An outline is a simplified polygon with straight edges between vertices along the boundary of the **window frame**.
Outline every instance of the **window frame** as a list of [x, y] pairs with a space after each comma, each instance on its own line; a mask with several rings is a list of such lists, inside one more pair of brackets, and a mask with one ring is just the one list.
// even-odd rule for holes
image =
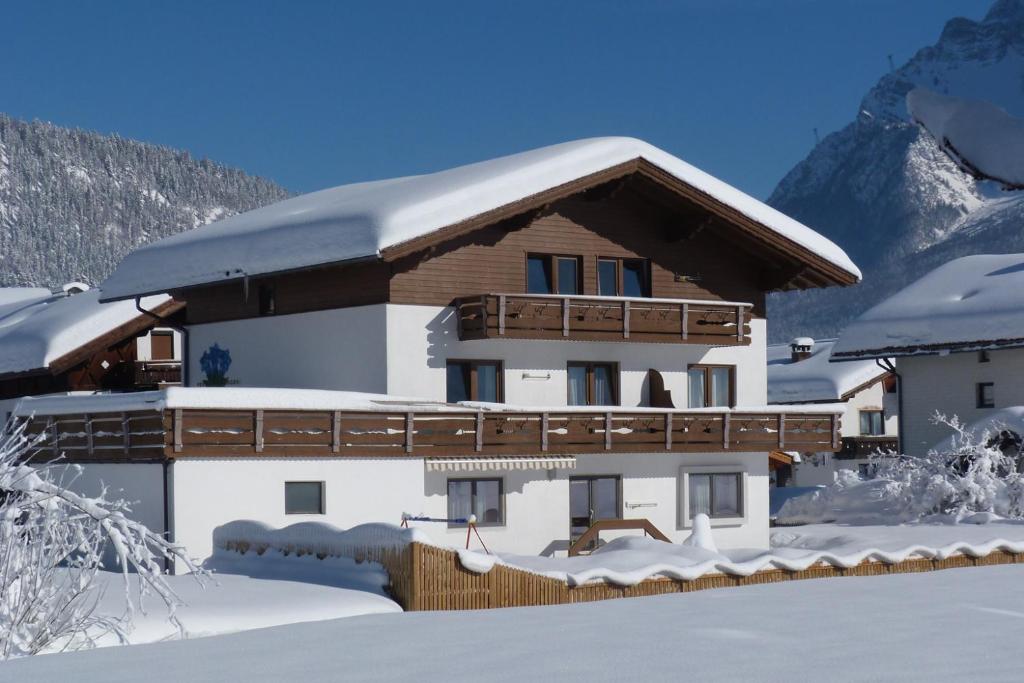
[[[620, 371], [618, 362], [592, 361], [566, 361], [566, 406], [579, 405], [570, 403], [571, 395], [569, 372], [571, 367], [586, 367], [587, 387], [586, 397], [587, 401], [586, 406], [621, 406], [620, 379]], [[609, 368], [612, 386], [613, 404], [595, 404], [594, 399], [596, 391], [596, 374], [594, 368], [600, 366]]]
[[[736, 366], [724, 364], [707, 364], [698, 363], [687, 365], [687, 407], [692, 408], [698, 407], [689, 405], [690, 392], [689, 381], [690, 383], [689, 374], [691, 370], [704, 370], [704, 406], [699, 407], [725, 407], [733, 408], [737, 406], [736, 387]], [[729, 400], [727, 406], [715, 406], [711, 405], [712, 397], [712, 369], [724, 369], [729, 370]]]
[[[858, 409], [858, 430], [861, 436], [881, 436], [885, 435], [885, 417], [884, 410], [875, 408]], [[871, 431], [865, 432], [863, 428], [863, 416], [875, 414], [879, 415], [879, 429], [881, 430], [876, 433]], [[869, 419], [869, 428], [870, 426], [870, 417]]]
[[[173, 330], [161, 329], [155, 329], [150, 332], [150, 349], [149, 356], [151, 361], [158, 362], [168, 362], [177, 360], [176, 354], [174, 334]], [[169, 346], [169, 356], [165, 358], [156, 358], [156, 338], [166, 339]]]
[[[978, 382], [976, 385], [976, 409], [982, 409], [995, 408], [994, 382]], [[989, 400], [985, 399], [985, 388], [991, 388], [991, 396]]]
[[[285, 480], [284, 485], [285, 496], [284, 505], [284, 509], [285, 515], [326, 515], [326, 482], [323, 480]], [[288, 506], [288, 498], [287, 489], [290, 484], [318, 484], [320, 492], [320, 499], [319, 512], [297, 512], [289, 511]]]
[[[624, 297], [624, 281], [625, 263], [630, 262], [639, 262], [643, 268], [642, 284], [644, 292], [638, 297], [629, 298], [653, 298], [652, 266], [650, 258], [638, 257], [627, 257], [597, 256], [596, 276], [597, 274], [596, 289], [599, 296], [607, 296]], [[614, 294], [604, 294], [600, 288], [600, 267], [602, 262], [614, 262], [616, 273], [616, 290]]]
[[456, 364], [470, 365], [469, 380], [469, 401], [480, 401], [478, 387], [478, 367], [482, 365], [495, 366], [497, 382], [497, 398], [496, 402], [500, 403], [504, 402], [504, 372], [503, 361], [487, 359], [461, 359], [451, 358], [446, 360], [445, 366], [446, 376], [446, 402], [453, 402], [447, 394], [447, 375], [449, 365]]
[[[506, 527], [506, 497], [503, 477], [448, 477], [445, 482], [446, 510], [448, 520], [452, 519], [450, 485], [454, 482], [471, 482], [470, 503], [471, 510], [473, 509], [476, 496], [477, 482], [498, 482], [499, 522], [484, 522], [478, 519], [475, 526], [480, 527]], [[449, 521], [447, 524], [448, 528], [467, 528], [469, 523], [458, 523]]]
[[689, 477], [694, 474], [701, 475], [738, 475], [740, 488], [738, 500], [741, 514], [737, 516], [725, 517], [715, 517], [709, 516], [712, 527], [742, 526], [749, 522], [749, 473], [742, 465], [690, 466], [685, 466], [680, 467], [679, 485], [680, 489], [678, 499], [680, 503], [678, 521], [680, 529], [692, 529], [692, 521], [689, 510], [690, 504], [689, 488], [690, 484]]
[[[528, 294], [563, 296], [584, 296], [583, 275], [583, 256], [576, 254], [549, 253], [527, 252], [524, 260], [525, 272], [525, 284], [524, 291]], [[530, 259], [542, 259], [548, 259], [548, 268], [551, 275], [551, 281], [552, 291], [547, 293], [535, 293], [529, 291], [529, 265]], [[572, 259], [576, 261], [576, 294], [563, 294], [559, 292], [560, 287], [558, 269], [559, 259]]]

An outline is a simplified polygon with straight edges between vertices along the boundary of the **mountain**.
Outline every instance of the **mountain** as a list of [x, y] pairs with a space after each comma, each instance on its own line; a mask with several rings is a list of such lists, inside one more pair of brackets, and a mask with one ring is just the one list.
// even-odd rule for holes
[[42, 286], [54, 288], [73, 279], [95, 284], [102, 280], [127, 253], [139, 245], [288, 197], [289, 193], [274, 183], [204, 159], [193, 159], [188, 153], [159, 146], [38, 122], [25, 122], [0, 114], [0, 286]]
[[1024, 116], [1024, 0], [997, 0], [981, 21], [953, 18], [945, 26], [936, 44], [919, 50], [909, 61], [885, 76], [866, 94], [852, 123], [825, 138], [783, 178], [767, 202], [815, 228], [844, 247], [864, 272], [864, 283], [850, 288], [771, 295], [769, 337], [776, 342], [800, 335], [832, 336], [860, 313], [946, 260], [971, 253], [1024, 251], [1024, 192], [1004, 192], [998, 184], [974, 178], [958, 166], [928, 132], [912, 121], [906, 107], [907, 94], [916, 87], [954, 97], [988, 102], [1017, 117]]

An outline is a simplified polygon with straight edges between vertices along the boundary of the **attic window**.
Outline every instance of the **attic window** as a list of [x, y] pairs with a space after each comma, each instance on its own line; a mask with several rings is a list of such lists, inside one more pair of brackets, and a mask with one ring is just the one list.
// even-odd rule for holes
[[995, 407], [994, 394], [994, 383], [990, 382], [981, 382], [976, 385], [976, 397], [977, 399], [976, 408], [991, 408]]
[[258, 298], [259, 314], [262, 316], [274, 315], [276, 308], [276, 296], [274, 286], [267, 284], [260, 284], [258, 291]]

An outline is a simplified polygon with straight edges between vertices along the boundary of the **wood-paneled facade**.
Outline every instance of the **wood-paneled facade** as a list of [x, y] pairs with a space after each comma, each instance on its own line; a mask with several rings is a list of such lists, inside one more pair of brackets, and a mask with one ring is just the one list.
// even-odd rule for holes
[[554, 254], [580, 257], [582, 295], [598, 295], [598, 258], [633, 258], [650, 259], [650, 295], [655, 298], [747, 302], [754, 317], [763, 317], [766, 291], [848, 283], [819, 274], [793, 249], [752, 233], [737, 214], [724, 215], [638, 171], [635, 166], [618, 171], [624, 175], [597, 178], [598, 184], [565, 189], [537, 207], [530, 201], [496, 214], [491, 222], [482, 217], [464, 230], [446, 229], [382, 253], [380, 258], [344, 264], [334, 264], [176, 291], [176, 297], [188, 301], [187, 323], [196, 324], [385, 303], [448, 306], [459, 300], [491, 293], [526, 293], [526, 259], [528, 254]]

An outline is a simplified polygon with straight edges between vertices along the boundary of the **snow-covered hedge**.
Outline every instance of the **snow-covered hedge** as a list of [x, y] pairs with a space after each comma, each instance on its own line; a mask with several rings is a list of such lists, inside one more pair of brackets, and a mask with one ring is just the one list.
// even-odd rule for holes
[[966, 428], [957, 418], [948, 419], [936, 414], [935, 420], [950, 427], [953, 433], [948, 447], [932, 450], [925, 456], [911, 457], [888, 454], [873, 457], [878, 472], [873, 479], [863, 480], [854, 472], [842, 469], [834, 484], [808, 494], [791, 499], [782, 506], [776, 520], [780, 524], [800, 524], [830, 522], [877, 524], [910, 522], [934, 516], [942, 516], [952, 521], [983, 521], [993, 516], [1018, 519], [1024, 517], [1024, 479], [1019, 470], [1022, 463], [1019, 440], [1012, 438], [1014, 433], [992, 424], [979, 431]]
[[285, 555], [328, 557], [362, 558], [376, 551], [401, 548], [413, 542], [431, 544], [430, 540], [421, 530], [384, 523], [373, 523], [360, 525], [347, 530], [326, 523], [304, 522], [277, 529], [258, 521], [239, 520], [215, 528], [213, 538], [215, 551], [264, 554], [269, 548]]

